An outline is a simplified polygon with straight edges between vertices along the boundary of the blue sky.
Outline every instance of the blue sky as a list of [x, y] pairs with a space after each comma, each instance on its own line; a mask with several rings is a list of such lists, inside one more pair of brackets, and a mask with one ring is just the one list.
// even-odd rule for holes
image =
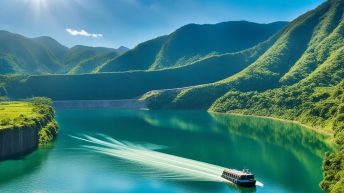
[[262, 23], [266, 23], [276, 21], [290, 21], [300, 15], [324, 2], [324, 0], [0, 0], [0, 29], [18, 33], [31, 37], [35, 37], [44, 35], [53, 37], [64, 45], [71, 46], [79, 44], [86, 45], [95, 46], [118, 47], [122, 45], [132, 48], [139, 43], [158, 36], [168, 34], [172, 32], [176, 29], [188, 23], [216, 23], [225, 21], [244, 20]]

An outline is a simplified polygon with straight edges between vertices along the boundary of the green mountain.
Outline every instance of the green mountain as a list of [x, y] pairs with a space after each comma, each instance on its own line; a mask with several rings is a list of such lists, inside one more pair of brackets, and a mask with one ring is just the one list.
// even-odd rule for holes
[[224, 112], [276, 117], [290, 120], [294, 120], [318, 129], [321, 132], [334, 134], [336, 142], [339, 146], [339, 152], [327, 155], [324, 164], [324, 179], [321, 185], [324, 189], [334, 192], [344, 192], [344, 94], [344, 14], [344, 1], [334, 0], [329, 0], [317, 8], [299, 17], [288, 25], [275, 43], [255, 61], [239, 73], [214, 83], [181, 89], [165, 91], [155, 91], [146, 94], [144, 98], [148, 101], [151, 108], [205, 109], [216, 112]]
[[[46, 96], [56, 100], [98, 99], [118, 99], [138, 97], [146, 92], [152, 90], [178, 88], [218, 81], [227, 77], [235, 74], [246, 68], [250, 64], [256, 60], [270, 47], [274, 44], [282, 32], [280, 32], [273, 36], [253, 47], [239, 52], [219, 54], [211, 54], [203, 58], [179, 67], [167, 68], [160, 70], [141, 70], [122, 72], [90, 74], [84, 74], [90, 72], [95, 72], [109, 61], [111, 58], [116, 57], [115, 61], [120, 61], [130, 55], [131, 61], [140, 60], [148, 65], [155, 57], [150, 58], [145, 56], [154, 56], [148, 52], [152, 52], [151, 46], [155, 43], [157, 49], [152, 51], [157, 53], [167, 36], [163, 36], [143, 43], [139, 45], [134, 49], [127, 52], [117, 57], [111, 54], [94, 57], [82, 61], [69, 71], [70, 74], [82, 74], [77, 76], [61, 75], [31, 76], [22, 81], [18, 85], [6, 87], [10, 97], [17, 98], [23, 98], [31, 96]], [[143, 54], [138, 57], [138, 53]]]
[[[57, 68], [70, 66], [70, 73], [109, 72], [105, 73], [73, 75], [52, 75], [21, 77], [0, 77], [0, 92], [13, 98], [22, 98], [36, 96], [47, 96], [57, 100], [94, 99], [121, 99], [138, 97], [148, 91], [142, 98], [147, 101], [149, 107], [153, 109], [169, 108], [184, 109], [200, 109], [218, 112], [247, 114], [274, 117], [297, 121], [317, 129], [318, 131], [334, 136], [339, 148], [337, 152], [326, 155], [323, 167], [324, 171], [324, 179], [321, 185], [324, 189], [334, 192], [344, 192], [344, 85], [344, 0], [328, 0], [317, 8], [301, 16], [279, 31], [284, 23], [277, 23], [262, 25], [245, 22], [231, 22], [214, 25], [188, 25], [167, 36], [163, 36], [143, 43], [121, 55], [112, 55], [103, 49], [95, 54], [84, 47], [78, 47], [73, 51], [68, 50], [67, 54], [70, 62], [56, 64]], [[254, 31], [258, 25], [263, 30]], [[44, 50], [53, 50], [51, 45]], [[233, 28], [234, 25], [245, 26]], [[240, 29], [242, 34], [235, 30]], [[233, 27], [222, 27], [228, 25]]]
[[63, 58], [68, 52], [69, 49], [65, 46], [61, 44], [54, 39], [50, 37], [46, 36], [40, 36], [42, 37], [33, 38], [32, 40], [37, 43], [39, 44], [57, 57], [59, 58]]
[[103, 72], [114, 72], [136, 70], [154, 70], [167, 68], [184, 66], [208, 57], [212, 55], [218, 55], [226, 53], [234, 53], [251, 47], [265, 40], [285, 26], [286, 22], [277, 22], [269, 24], [260, 24], [243, 21], [231, 21], [212, 25], [208, 24], [204, 25], [191, 24], [184, 26], [167, 36], [158, 37], [158, 38], [144, 42], [125, 54], [109, 62], [98, 71]]
[[[80, 73], [84, 73], [93, 71], [104, 62], [111, 59], [110, 56], [114, 58], [126, 51], [126, 47], [122, 47], [118, 50], [109, 48], [96, 47], [78, 46], [69, 49], [50, 37], [45, 36], [36, 38], [29, 38], [16, 34], [5, 31], [0, 31], [0, 74], [29, 74], [27, 75], [36, 74], [62, 74], [66, 73], [77, 66], [88, 66], [79, 68], [83, 69]], [[88, 64], [83, 64], [88, 60], [92, 60], [92, 65]], [[107, 60], [103, 59], [101, 56], [105, 57]], [[77, 72], [79, 71], [75, 70], [73, 71]]]
[[93, 73], [97, 72], [99, 68], [112, 59], [117, 57], [120, 55], [119, 53], [115, 51], [111, 51], [111, 52], [103, 54], [100, 54], [92, 57], [88, 57], [80, 62], [78, 60], [77, 63], [68, 73], [69, 74], [78, 74]]
[[96, 56], [108, 54], [112, 52], [115, 52], [115, 49], [111, 48], [96, 47], [92, 47], [86, 46], [78, 45], [69, 49], [69, 50], [65, 56], [64, 57], [65, 64], [69, 66], [76, 66], [79, 62], [92, 58]]
[[144, 70], [149, 69], [150, 65], [155, 61], [155, 58], [159, 51], [162, 45], [166, 38], [166, 36], [162, 36], [142, 43], [135, 47], [134, 49], [130, 50], [124, 54], [111, 61], [110, 61], [101, 68], [100, 67], [99, 72], [117, 72], [135, 70]]
[[[181, 90], [176, 98], [169, 106], [177, 108], [209, 108], [215, 100], [222, 96], [230, 90], [249, 91], [264, 91], [268, 89], [276, 88], [290, 85], [307, 77], [330, 57], [335, 51], [343, 46], [341, 27], [343, 21], [341, 18], [343, 9], [341, 1], [330, 1], [305, 14], [289, 24], [287, 26], [274, 44], [256, 60], [241, 72], [235, 75], [218, 82], [194, 87]], [[206, 96], [197, 99], [195, 102], [194, 98], [197, 96]], [[206, 94], [211, 90], [214, 91], [211, 95]], [[298, 74], [293, 77], [292, 74]], [[190, 102], [189, 99], [194, 102]]]
[[[52, 75], [21, 77], [23, 80], [18, 82], [18, 78], [13, 81], [7, 81], [6, 88], [9, 97], [14, 98], [24, 98], [32, 96], [46, 96], [56, 100], [74, 100], [120, 99], [135, 98], [151, 90], [185, 87], [193, 85], [203, 84], [220, 80], [227, 77], [235, 74], [246, 68], [249, 64], [253, 62], [262, 54], [274, 43], [281, 33], [277, 34], [252, 48], [240, 52], [217, 55], [213, 55], [185, 66], [174, 68], [169, 68], [161, 70], [147, 71], [132, 71], [126, 72], [104, 73], [73, 75]], [[85, 65], [92, 65], [92, 61], [85, 61]]]
[[106, 63], [111, 60], [123, 54], [129, 50], [129, 49], [123, 46], [122, 46], [117, 49], [99, 47], [77, 46], [73, 46], [65, 56], [64, 58], [64, 62], [69, 66], [70, 66], [68, 74], [75, 74], [94, 73]]
[[33, 40], [20, 35], [11, 33], [6, 31], [0, 31], [0, 74], [25, 73], [29, 72], [35, 74], [46, 73], [52, 73], [64, 67], [63, 66], [58, 57], [51, 52], [45, 47], [44, 47], [39, 43]]
[[119, 54], [123, 54], [128, 51], [130, 50], [130, 49], [124, 46], [121, 46], [116, 49], [116, 50]]

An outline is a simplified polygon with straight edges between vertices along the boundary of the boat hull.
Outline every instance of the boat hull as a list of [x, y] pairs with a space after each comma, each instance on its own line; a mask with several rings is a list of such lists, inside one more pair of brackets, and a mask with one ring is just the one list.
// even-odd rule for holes
[[248, 182], [237, 182], [236, 184], [243, 187], [255, 187], [256, 181], [252, 181]]
[[226, 180], [228, 180], [228, 181], [240, 186], [245, 187], [253, 187], [257, 186], [254, 184], [256, 184], [256, 180], [240, 180], [229, 178], [224, 177], [226, 176], [220, 176]]

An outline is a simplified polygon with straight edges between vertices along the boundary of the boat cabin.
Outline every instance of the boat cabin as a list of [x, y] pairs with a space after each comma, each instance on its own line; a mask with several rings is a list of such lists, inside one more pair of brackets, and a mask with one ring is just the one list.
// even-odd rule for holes
[[254, 187], [256, 182], [255, 177], [255, 176], [246, 170], [241, 171], [232, 169], [228, 169], [224, 170], [221, 176], [223, 178], [231, 182], [241, 186], [252, 187]]

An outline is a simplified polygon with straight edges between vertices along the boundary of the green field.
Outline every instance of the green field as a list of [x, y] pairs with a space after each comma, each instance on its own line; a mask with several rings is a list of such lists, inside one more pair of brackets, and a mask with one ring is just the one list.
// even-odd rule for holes
[[33, 119], [38, 118], [42, 116], [37, 112], [34, 111], [34, 106], [32, 103], [26, 102], [0, 102], [0, 129], [4, 129], [12, 127], [13, 124], [19, 125], [23, 125], [26, 118], [27, 119]]
[[45, 144], [49, 142], [55, 138], [57, 134], [58, 127], [56, 122], [54, 118], [54, 112], [51, 106], [51, 100], [46, 98], [34, 98], [26, 102], [22, 101], [0, 102], [0, 131], [4, 131], [8, 129], [12, 129], [17, 128], [21, 129], [35, 128], [39, 130], [38, 134], [39, 136], [39, 144]]

